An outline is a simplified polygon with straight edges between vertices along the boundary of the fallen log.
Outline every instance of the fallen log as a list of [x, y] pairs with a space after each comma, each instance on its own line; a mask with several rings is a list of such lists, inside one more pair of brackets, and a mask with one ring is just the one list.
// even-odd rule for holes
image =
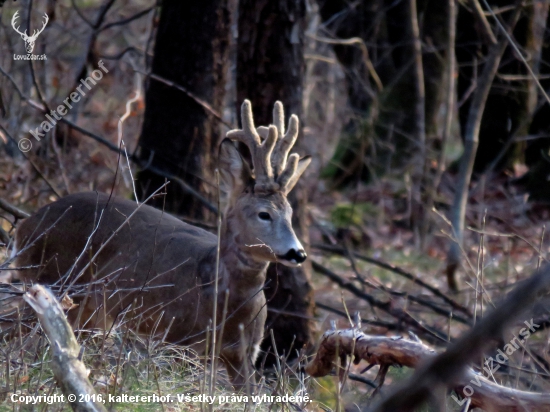
[[[312, 377], [319, 377], [328, 375], [334, 367], [337, 359], [346, 356], [351, 356], [356, 364], [363, 359], [370, 364], [380, 365], [381, 369], [391, 366], [403, 366], [415, 368], [422, 362], [436, 355], [436, 351], [420, 341], [411, 340], [398, 337], [374, 336], [365, 334], [357, 329], [347, 329], [345, 330], [330, 330], [325, 332], [321, 340], [317, 354], [305, 367], [305, 371]], [[487, 411], [511, 412], [528, 411], [550, 411], [550, 394], [529, 392], [510, 388], [499, 385], [489, 380], [471, 368], [468, 368], [459, 381], [453, 388], [462, 398], [451, 395], [461, 406], [470, 398], [470, 406], [480, 408]]]
[[79, 358], [80, 349], [73, 332], [63, 312], [62, 307], [49, 290], [40, 285], [33, 285], [23, 297], [36, 313], [42, 328], [50, 341], [53, 357], [51, 365], [55, 377], [63, 393], [74, 411], [83, 412], [107, 412], [100, 399], [102, 395], [97, 395], [94, 388], [88, 378], [88, 372], [84, 364]]

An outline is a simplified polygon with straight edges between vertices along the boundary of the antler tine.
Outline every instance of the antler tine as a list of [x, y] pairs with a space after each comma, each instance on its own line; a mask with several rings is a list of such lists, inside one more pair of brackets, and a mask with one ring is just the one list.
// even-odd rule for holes
[[18, 17], [18, 12], [20, 11], [16, 11], [12, 18], [12, 22], [11, 20], [12, 26], [17, 33], [23, 36], [24, 34], [26, 37], [27, 30], [23, 33], [19, 31], [19, 28], [20, 26], [15, 27], [16, 21]]
[[279, 177], [278, 182], [283, 191], [288, 184], [290, 180], [296, 172], [298, 164], [299, 158], [299, 154], [293, 153], [288, 157], [288, 161], [285, 168]]
[[299, 131], [299, 118], [295, 115], [291, 115], [289, 122], [289, 126], [287, 131], [283, 138], [279, 139], [276, 148], [276, 152], [273, 161], [277, 175], [279, 175], [285, 170], [287, 162], [289, 158], [289, 154], [295, 143], [297, 139]]
[[39, 34], [43, 32], [49, 20], [49, 18], [46, 13], [43, 17], [45, 21], [44, 20], [43, 25], [41, 29], [37, 29], [33, 31], [33, 35], [31, 37], [35, 39], [37, 38]]
[[229, 131], [226, 135], [227, 138], [239, 141], [247, 145], [251, 153], [252, 160], [256, 182], [255, 187], [255, 191], [263, 191], [278, 190], [279, 188], [273, 177], [273, 172], [270, 159], [278, 137], [278, 132], [275, 126], [270, 126], [267, 131], [263, 144], [254, 124], [251, 104], [249, 100], [245, 100], [241, 107], [241, 120], [243, 129]]
[[283, 137], [285, 133], [284, 116], [284, 108], [282, 102], [278, 101], [276, 101], [274, 105], [273, 112], [273, 123], [277, 128], [281, 137]]
[[[298, 136], [299, 128], [299, 120], [297, 116], [293, 115], [290, 117], [288, 129], [285, 134], [284, 117], [284, 109], [281, 102], [277, 101], [274, 106], [273, 113], [273, 123], [277, 129], [279, 138], [274, 149], [271, 159], [271, 163], [274, 170], [275, 177], [278, 178], [282, 174], [286, 167], [290, 151], [294, 145]], [[258, 126], [258, 132], [262, 138], [267, 138], [268, 127]]]
[[247, 145], [252, 152], [255, 147], [261, 145], [261, 141], [255, 127], [252, 113], [251, 104], [249, 100], [245, 100], [241, 107], [241, 121], [243, 129], [237, 129], [227, 132], [226, 137], [235, 140], [239, 141]]

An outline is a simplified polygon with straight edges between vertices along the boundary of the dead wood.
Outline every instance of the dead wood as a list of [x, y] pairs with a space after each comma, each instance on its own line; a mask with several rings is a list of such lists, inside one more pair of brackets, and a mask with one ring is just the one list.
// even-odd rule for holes
[[[76, 395], [76, 401], [70, 403], [72, 410], [82, 412], [106, 412], [105, 407], [100, 402], [89, 400], [98, 398], [91, 396], [97, 394], [88, 378], [88, 372], [84, 364], [79, 358], [80, 349], [73, 332], [64, 314], [61, 306], [51, 292], [41, 285], [34, 285], [24, 296], [25, 300], [36, 312], [42, 328], [50, 341], [53, 358], [51, 364], [54, 375], [65, 397]], [[78, 402], [83, 399], [88, 401]]]
[[344, 330], [331, 330], [324, 333], [315, 358], [306, 365], [305, 369], [308, 374], [314, 377], [326, 376], [333, 369], [338, 349], [338, 355], [352, 355], [356, 363], [361, 360], [365, 360], [371, 364], [416, 367], [420, 360], [436, 353], [433, 349], [422, 343], [400, 338], [392, 338], [384, 336], [378, 336], [368, 335], [356, 329], [348, 329]]
[[[404, 366], [415, 368], [424, 360], [431, 357], [435, 357], [436, 351], [421, 342], [397, 337], [376, 336], [368, 335], [356, 329], [330, 330], [323, 335], [316, 357], [305, 367], [306, 372], [313, 377], [319, 377], [329, 375], [336, 364], [336, 359], [352, 355], [355, 363], [364, 360], [373, 365], [380, 365], [381, 369], [391, 366]], [[550, 394], [528, 392], [514, 389], [499, 385], [489, 380], [469, 367], [453, 389], [458, 393], [469, 393], [470, 389], [464, 390], [467, 385], [473, 389], [470, 406], [490, 411], [502, 411], [506, 412], [521, 411], [550, 411]]]
[[[426, 349], [418, 350], [416, 362], [417, 369], [411, 378], [397, 385], [395, 389], [369, 410], [377, 412], [393, 411], [409, 411], [429, 400], [437, 411], [444, 405], [444, 397], [449, 388], [453, 388], [459, 392], [468, 385], [472, 388], [471, 405], [480, 407], [488, 411], [550, 411], [550, 395], [516, 390], [494, 384], [474, 372], [468, 365], [480, 359], [492, 343], [502, 338], [505, 328], [534, 305], [540, 297], [548, 293], [550, 289], [550, 264], [539, 270], [530, 278], [522, 282], [492, 311], [483, 318], [468, 332], [449, 345], [446, 351], [435, 356], [426, 356]], [[372, 362], [378, 360], [395, 364], [412, 365], [413, 361], [402, 353], [397, 357], [396, 353], [386, 350], [376, 357], [368, 360]], [[348, 348], [348, 353], [356, 353], [350, 344], [365, 348], [364, 353], [375, 353], [367, 338], [353, 339], [348, 343], [337, 337], [333, 341], [341, 348]], [[306, 370], [317, 376], [327, 367], [314, 366], [318, 361], [318, 356], [308, 365]], [[329, 347], [319, 352], [321, 357], [331, 353]], [[385, 340], [386, 346], [393, 345], [391, 341]], [[383, 354], [394, 356], [384, 359]], [[426, 362], [418, 363], [425, 356]], [[408, 344], [404, 341], [397, 345]], [[415, 343], [414, 347], [423, 348], [419, 346]]]

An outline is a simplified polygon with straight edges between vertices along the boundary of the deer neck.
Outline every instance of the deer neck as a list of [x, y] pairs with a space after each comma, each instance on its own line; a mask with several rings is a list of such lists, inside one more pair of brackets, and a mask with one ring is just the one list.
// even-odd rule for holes
[[220, 244], [220, 262], [223, 266], [228, 276], [231, 283], [239, 287], [262, 287], [265, 282], [268, 262], [259, 262], [254, 259], [246, 246], [239, 242], [239, 231], [231, 224], [231, 220], [223, 220], [222, 225]]

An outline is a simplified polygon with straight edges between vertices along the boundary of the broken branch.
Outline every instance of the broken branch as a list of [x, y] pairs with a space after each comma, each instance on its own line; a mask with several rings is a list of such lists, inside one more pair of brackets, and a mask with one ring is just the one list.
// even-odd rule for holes
[[22, 297], [33, 308], [36, 313], [41, 325], [51, 344], [52, 356], [52, 371], [65, 396], [74, 395], [76, 400], [70, 403], [72, 410], [82, 412], [106, 412], [105, 408], [97, 399], [96, 393], [88, 378], [88, 372], [84, 364], [79, 358], [80, 348], [73, 333], [72, 329], [66, 319], [60, 304], [49, 290], [40, 285], [35, 285]]

